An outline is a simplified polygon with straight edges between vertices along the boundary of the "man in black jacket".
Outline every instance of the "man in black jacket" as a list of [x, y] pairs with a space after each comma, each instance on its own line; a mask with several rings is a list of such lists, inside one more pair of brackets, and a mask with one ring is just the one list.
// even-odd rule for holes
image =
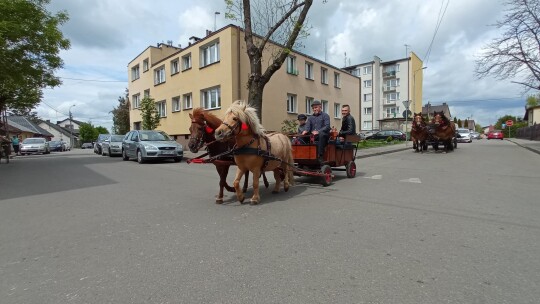
[[322, 111], [322, 103], [318, 100], [314, 100], [311, 104], [313, 114], [308, 118], [306, 125], [306, 129], [302, 133], [302, 135], [311, 134], [315, 136], [315, 140], [317, 143], [318, 159], [322, 164], [325, 149], [328, 144], [329, 135], [330, 129], [330, 118], [328, 114]]
[[355, 135], [356, 133], [356, 127], [355, 120], [350, 113], [350, 109], [349, 105], [343, 105], [341, 110], [342, 116], [342, 124], [341, 128], [339, 132], [339, 138], [341, 142], [343, 142], [346, 135]]

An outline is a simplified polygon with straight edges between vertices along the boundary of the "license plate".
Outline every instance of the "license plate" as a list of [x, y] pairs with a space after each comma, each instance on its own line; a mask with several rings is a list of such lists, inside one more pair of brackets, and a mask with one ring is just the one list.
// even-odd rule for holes
[[162, 151], [162, 154], [165, 155], [173, 155], [174, 153], [174, 151]]

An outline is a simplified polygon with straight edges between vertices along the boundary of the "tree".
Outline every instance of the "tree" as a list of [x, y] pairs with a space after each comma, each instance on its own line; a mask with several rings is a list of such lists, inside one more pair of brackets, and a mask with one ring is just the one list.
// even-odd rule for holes
[[160, 120], [160, 116], [158, 112], [153, 98], [149, 97], [144, 97], [141, 102], [140, 107], [141, 114], [142, 120], [142, 130], [154, 130], [159, 124]]
[[453, 121], [456, 125], [458, 123], [457, 116], [454, 116]]
[[513, 81], [529, 89], [540, 90], [540, 5], [539, 0], [508, 0], [504, 3], [507, 6], [506, 13], [502, 21], [498, 21], [495, 25], [496, 27], [504, 30], [502, 37], [495, 39], [484, 48], [484, 52], [476, 62], [476, 67], [475, 72], [478, 78], [482, 78], [491, 75], [501, 80], [512, 78], [523, 75], [521, 81]]
[[[313, 0], [306, 0], [302, 1], [296, 0], [225, 0], [227, 7], [226, 18], [243, 22], [244, 38], [250, 63], [250, 72], [247, 85], [249, 103], [258, 109], [257, 113], [261, 121], [263, 107], [262, 100], [264, 88], [276, 71], [280, 69], [296, 42], [300, 34], [307, 36], [304, 24]], [[263, 72], [263, 54], [267, 48], [270, 38], [282, 46], [276, 49], [273, 53], [265, 70]]]
[[[520, 128], [525, 127], [527, 126], [527, 122], [523, 121], [519, 118], [517, 118], [514, 116], [509, 115], [505, 115], [505, 116], [499, 118], [496, 123], [494, 127], [495, 129], [502, 130], [505, 138], [511, 137], [515, 137], [516, 130]], [[505, 122], [509, 120], [511, 120], [515, 123], [510, 127], [506, 126], [503, 130], [502, 125], [503, 123], [507, 123]]]
[[55, 71], [63, 67], [63, 62], [59, 55], [60, 50], [67, 50], [70, 46], [69, 40], [64, 38], [58, 27], [68, 20], [67, 12], [59, 12], [53, 15], [45, 8], [51, 0], [11, 0], [9, 1], [0, 1], [0, 111], [8, 108], [22, 110], [32, 109], [41, 101], [43, 88], [61, 85], [60, 79], [54, 75]]
[[98, 135], [101, 134], [109, 134], [109, 132], [105, 127], [101, 126], [96, 126], [98, 127], [94, 127], [96, 131], [96, 132]]
[[526, 103], [526, 107], [528, 108], [538, 106], [540, 104], [539, 100], [539, 96], [537, 95], [531, 95], [527, 97]]
[[125, 97], [121, 96], [118, 99], [119, 105], [111, 111], [113, 115], [113, 126], [112, 132], [115, 134], [126, 134], [130, 129], [130, 121], [129, 119], [130, 105], [128, 93], [127, 88]]
[[92, 142], [96, 140], [99, 134], [96, 129], [95, 129], [91, 123], [82, 123], [79, 128], [79, 135], [80, 141], [84, 143], [87, 142]]
[[463, 127], [467, 129], [468, 129], [468, 122], [469, 122], [467, 118], [465, 121], [464, 119]]
[[462, 128], [462, 123], [461, 118], [460, 120], [459, 118], [457, 123], [459, 128]]

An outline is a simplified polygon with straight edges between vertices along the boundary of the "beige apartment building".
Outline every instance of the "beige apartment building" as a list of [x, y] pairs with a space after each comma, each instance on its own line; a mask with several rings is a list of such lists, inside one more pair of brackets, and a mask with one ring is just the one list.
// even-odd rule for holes
[[414, 52], [410, 52], [410, 56], [405, 58], [387, 61], [383, 61], [375, 55], [372, 61], [343, 68], [362, 79], [361, 84], [360, 120], [356, 120], [360, 131], [379, 130], [398, 129], [404, 131], [406, 127], [410, 131], [411, 126], [403, 116], [403, 113], [409, 106], [410, 114], [417, 113], [422, 111], [422, 103], [423, 71], [427, 67], [423, 67], [423, 63]]
[[[161, 118], [159, 129], [165, 131], [181, 143], [188, 138], [190, 122], [189, 113], [196, 107], [202, 107], [221, 117], [232, 102], [236, 100], [246, 100], [248, 95], [247, 84], [250, 67], [242, 29], [232, 24], [214, 32], [207, 31], [206, 37], [202, 38], [192, 37], [188, 46], [181, 48], [166, 44], [148, 47], [128, 64], [129, 82], [128, 88], [131, 103], [130, 120], [133, 129], [141, 128], [140, 102], [145, 95], [154, 99]], [[331, 124], [339, 129], [341, 125], [341, 105], [350, 104], [352, 114], [358, 122], [360, 118], [360, 78], [342, 69], [338, 68], [299, 52], [291, 52], [285, 63], [273, 76], [264, 89], [262, 123], [267, 130], [280, 130], [284, 119], [295, 119], [299, 113], [311, 114], [311, 101], [318, 99], [323, 103], [323, 110], [331, 116]], [[263, 72], [270, 60], [270, 56], [278, 50], [278, 46], [272, 43], [264, 53]]]

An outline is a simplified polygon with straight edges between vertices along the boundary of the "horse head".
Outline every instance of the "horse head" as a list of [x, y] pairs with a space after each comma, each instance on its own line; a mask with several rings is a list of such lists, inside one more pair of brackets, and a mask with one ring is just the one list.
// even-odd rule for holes
[[438, 112], [436, 111], [435, 110], [434, 115], [433, 121], [435, 124], [444, 125], [448, 125], [449, 123], [449, 121], [447, 117], [445, 116], [443, 111]]
[[421, 126], [425, 125], [425, 123], [421, 112], [417, 113], [414, 113], [413, 120], [413, 126]]
[[215, 140], [214, 133], [215, 128], [221, 124], [221, 122], [218, 118], [211, 114], [207, 113], [203, 108], [197, 108], [192, 111], [194, 112], [189, 114], [191, 120], [191, 124], [189, 129], [190, 133], [190, 138], [188, 144], [188, 146], [191, 152], [196, 153], [202, 148], [205, 143], [211, 142]]
[[265, 132], [257, 116], [255, 109], [247, 104], [243, 101], [235, 101], [228, 110], [227, 110], [220, 126], [216, 129], [215, 134], [216, 139], [221, 141], [229, 139], [233, 137], [254, 135], [252, 134], [261, 135]]

